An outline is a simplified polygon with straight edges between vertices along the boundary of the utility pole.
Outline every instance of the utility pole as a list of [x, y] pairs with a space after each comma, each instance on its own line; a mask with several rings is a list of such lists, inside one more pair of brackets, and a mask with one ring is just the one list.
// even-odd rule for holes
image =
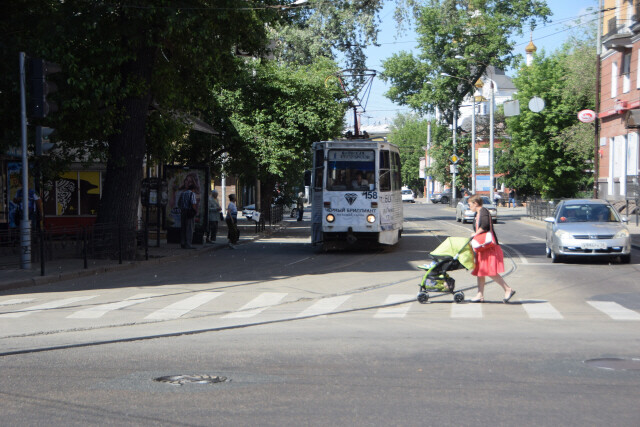
[[25, 52], [19, 52], [19, 67], [21, 100], [21, 136], [22, 158], [22, 218], [20, 219], [21, 253], [21, 269], [31, 269], [31, 225], [29, 219], [29, 211], [28, 207], [29, 197], [28, 174], [27, 137], [26, 97], [25, 80]]
[[597, 28], [596, 62], [596, 81], [595, 102], [594, 141], [594, 154], [593, 165], [594, 169], [593, 180], [593, 198], [598, 199], [599, 163], [599, 149], [600, 127], [598, 116], [599, 112], [601, 91], [600, 90], [601, 71], [602, 27], [603, 0], [599, 0], [599, 4]]

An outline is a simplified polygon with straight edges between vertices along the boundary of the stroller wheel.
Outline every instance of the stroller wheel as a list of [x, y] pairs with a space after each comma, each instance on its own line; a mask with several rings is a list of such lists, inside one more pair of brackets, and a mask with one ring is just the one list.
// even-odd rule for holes
[[417, 301], [422, 304], [424, 304], [428, 302], [429, 296], [427, 292], [419, 292], [417, 296]]
[[463, 300], [464, 302], [464, 297], [465, 297], [463, 292], [461, 291], [460, 291], [454, 294], [454, 301], [457, 303], [461, 303]]

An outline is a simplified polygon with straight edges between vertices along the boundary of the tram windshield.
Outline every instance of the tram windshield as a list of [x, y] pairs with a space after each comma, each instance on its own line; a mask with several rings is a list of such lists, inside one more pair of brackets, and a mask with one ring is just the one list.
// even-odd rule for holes
[[326, 188], [330, 191], [338, 191], [357, 190], [370, 191], [375, 190], [375, 152], [372, 150], [330, 150], [328, 154], [327, 171], [327, 181]]

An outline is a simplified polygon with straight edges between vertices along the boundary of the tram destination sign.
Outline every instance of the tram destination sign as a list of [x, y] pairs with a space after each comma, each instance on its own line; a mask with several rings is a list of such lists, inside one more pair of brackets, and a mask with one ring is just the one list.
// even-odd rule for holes
[[371, 162], [375, 160], [375, 155], [374, 151], [370, 150], [330, 150], [329, 153], [329, 161], [352, 161], [367, 162]]

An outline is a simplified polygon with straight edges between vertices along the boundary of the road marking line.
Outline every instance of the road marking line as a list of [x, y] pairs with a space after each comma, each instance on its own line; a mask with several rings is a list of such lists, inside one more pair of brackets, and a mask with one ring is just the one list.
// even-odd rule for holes
[[483, 318], [482, 303], [463, 303], [465, 304], [452, 303], [451, 308], [450, 317], [455, 318]]
[[[378, 310], [374, 316], [376, 318], [400, 318], [405, 317], [411, 306], [410, 304], [403, 304], [403, 305], [381, 308]], [[415, 300], [415, 294], [392, 294], [387, 296], [384, 304], [394, 304], [409, 300]]]
[[99, 318], [111, 311], [146, 302], [154, 296], [159, 295], [157, 294], [142, 293], [144, 294], [137, 294], [122, 301], [100, 305], [92, 307], [72, 313], [66, 318], [89, 319]]
[[632, 310], [628, 309], [617, 303], [608, 301], [587, 301], [588, 304], [600, 311], [604, 313], [614, 320], [631, 320], [636, 321], [640, 320], [640, 314]]
[[163, 320], [176, 319], [206, 303], [224, 294], [224, 292], [202, 292], [187, 298], [173, 303], [146, 316], [145, 319]]
[[296, 317], [300, 317], [317, 316], [322, 314], [326, 314], [330, 313], [341, 305], [348, 300], [352, 296], [348, 295], [339, 296], [328, 298], [323, 299], [316, 302], [312, 305], [298, 314]]
[[255, 316], [271, 306], [278, 304], [288, 293], [277, 293], [265, 292], [246, 304], [237, 311], [223, 316], [223, 318], [246, 318]]
[[512, 251], [519, 257], [522, 264], [527, 264], [529, 263], [525, 257], [519, 251], [515, 249], [512, 246], [505, 244], [503, 245], [508, 248]]
[[522, 306], [528, 314], [529, 318], [534, 319], [562, 319], [564, 318], [548, 301], [544, 300], [522, 300], [521, 298]]
[[9, 305], [21, 304], [22, 303], [33, 301], [36, 298], [23, 298], [21, 299], [12, 299], [0, 302], [0, 306]]
[[36, 312], [57, 308], [78, 302], [83, 301], [97, 297], [99, 295], [91, 295], [93, 296], [88, 296], [68, 298], [64, 299], [51, 301], [47, 303], [42, 304], [26, 308], [22, 311], [11, 313], [1, 314], [0, 317], [5, 318], [17, 318], [26, 316]]
[[312, 257], [308, 257], [301, 259], [288, 264], [285, 264], [285, 266], [288, 266], [296, 264], [302, 262], [311, 258]]

